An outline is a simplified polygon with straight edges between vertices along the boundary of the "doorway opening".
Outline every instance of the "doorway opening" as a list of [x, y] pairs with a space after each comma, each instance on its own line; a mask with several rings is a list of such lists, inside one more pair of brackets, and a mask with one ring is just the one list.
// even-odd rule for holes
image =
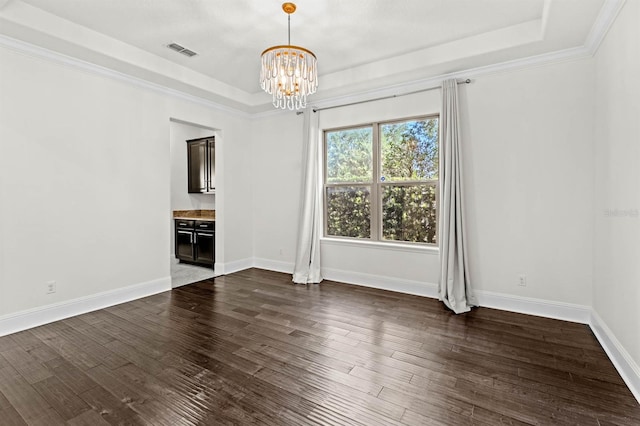
[[[220, 140], [220, 129], [176, 119], [171, 117], [170, 122], [170, 210], [169, 214], [170, 222], [170, 269], [172, 281], [172, 288], [215, 277], [215, 265], [221, 258], [222, 246], [217, 242], [222, 240], [216, 237], [222, 225], [216, 216], [216, 207], [219, 207], [219, 191], [207, 191], [207, 193], [189, 193], [188, 146], [187, 141], [196, 139], [214, 137], [217, 145]], [[181, 242], [180, 238], [176, 239], [178, 229], [174, 218], [176, 214], [196, 215], [201, 214], [205, 216], [205, 221], [210, 220], [213, 214], [214, 226], [216, 231], [213, 235], [214, 264], [210, 266], [205, 266], [179, 260], [176, 254], [176, 241]], [[194, 230], [193, 244], [196, 251], [197, 237]], [[215, 155], [215, 163], [220, 163], [220, 155]], [[212, 170], [220, 170], [217, 164], [214, 164]], [[216, 179], [216, 184], [221, 183], [221, 179]]]

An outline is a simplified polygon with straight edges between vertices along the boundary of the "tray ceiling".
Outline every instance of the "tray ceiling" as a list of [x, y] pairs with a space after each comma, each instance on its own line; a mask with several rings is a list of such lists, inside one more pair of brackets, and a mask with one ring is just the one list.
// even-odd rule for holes
[[[320, 88], [314, 97], [320, 99], [373, 90], [455, 72], [583, 46], [606, 0], [327, 0], [297, 0], [298, 10], [291, 16], [291, 42], [314, 51], [318, 57]], [[266, 110], [271, 97], [261, 92], [258, 84], [260, 52], [271, 45], [286, 44], [287, 20], [279, 0], [237, 0], [233, 2], [214, 0], [0, 0], [0, 34], [21, 40], [156, 83], [246, 111]], [[176, 43], [198, 53], [193, 57], [187, 57], [167, 48], [169, 43]]]

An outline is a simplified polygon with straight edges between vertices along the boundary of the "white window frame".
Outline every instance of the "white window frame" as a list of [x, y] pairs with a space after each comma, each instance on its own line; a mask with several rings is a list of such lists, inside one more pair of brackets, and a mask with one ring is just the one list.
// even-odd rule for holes
[[[323, 230], [323, 239], [334, 241], [339, 241], [380, 245], [406, 245], [414, 247], [438, 248], [439, 238], [440, 173], [437, 179], [402, 181], [387, 181], [381, 182], [380, 177], [381, 158], [380, 129], [381, 125], [413, 121], [428, 120], [436, 118], [440, 127], [440, 115], [436, 114], [415, 116], [391, 120], [379, 121], [333, 128], [323, 129], [322, 156], [322, 166]], [[433, 186], [435, 190], [436, 208], [436, 220], [435, 243], [388, 240], [382, 239], [382, 190], [384, 186], [415, 186], [418, 185]], [[351, 182], [327, 183], [327, 134], [343, 130], [368, 128], [372, 128], [372, 144], [373, 178], [371, 182]], [[366, 238], [328, 235], [327, 195], [327, 188], [334, 187], [352, 187], [355, 186], [370, 187], [371, 216], [370, 237]], [[438, 171], [440, 172], [441, 146], [440, 139], [440, 130], [438, 126]]]

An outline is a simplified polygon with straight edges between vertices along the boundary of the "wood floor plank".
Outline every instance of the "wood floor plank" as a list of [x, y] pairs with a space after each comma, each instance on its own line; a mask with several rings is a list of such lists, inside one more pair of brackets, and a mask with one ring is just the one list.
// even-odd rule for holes
[[491, 425], [505, 425], [522, 426], [529, 425], [532, 423], [527, 423], [496, 412], [491, 410], [488, 410], [478, 406], [474, 406], [472, 414], [471, 419], [482, 424]]
[[96, 366], [100, 364], [100, 359], [90, 354], [83, 350], [82, 346], [73, 343], [58, 333], [61, 328], [61, 323], [54, 323], [47, 326], [43, 326], [30, 330], [45, 344], [60, 355], [63, 358], [67, 360], [80, 369], [85, 370]]
[[448, 424], [437, 420], [433, 418], [422, 415], [410, 410], [406, 410], [402, 418], [402, 423], [409, 426], [445, 426]]
[[292, 286], [289, 275], [255, 269], [248, 269], [0, 338], [0, 424], [12, 425], [188, 425], [205, 424], [228, 425], [472, 425], [523, 424], [640, 425], [640, 407], [588, 327], [584, 325], [483, 308], [455, 316], [436, 300], [327, 281], [320, 285]]
[[329, 378], [324, 378], [310, 374], [305, 374], [297, 377], [295, 383], [291, 380], [292, 376], [267, 368], [263, 368], [255, 376], [277, 386], [290, 386], [306, 398], [321, 405], [329, 407], [349, 417], [357, 413], [377, 422], [389, 422], [393, 420], [399, 421], [405, 411], [399, 406], [376, 398], [364, 392], [355, 391], [347, 386], [334, 382]]
[[59, 425], [64, 424], [64, 419], [59, 416], [46, 401], [17, 370], [9, 365], [0, 366], [0, 391], [15, 410], [27, 424], [44, 424]]
[[[225, 408], [231, 402], [238, 406], [244, 407], [259, 417], [265, 423], [282, 424], [277, 420], [269, 420], [275, 412], [289, 419], [297, 419], [290, 424], [310, 424], [305, 415], [313, 408], [298, 396], [280, 388], [275, 387], [234, 368], [219, 368], [224, 365], [219, 362], [212, 365], [193, 362], [170, 353], [161, 360], [169, 367], [160, 376], [166, 383], [172, 383], [177, 392], [193, 395], [207, 395], [197, 399], [202, 402], [211, 403], [206, 401], [210, 396], [217, 400], [222, 396]], [[269, 399], [262, 396], [269, 395]]]
[[158, 377], [150, 375], [140, 368], [132, 364], [127, 364], [110, 372], [117, 380], [136, 392], [144, 400], [151, 400], [156, 401], [166, 412], [175, 413], [175, 417], [180, 419], [187, 424], [197, 423], [202, 416], [202, 410], [197, 407], [196, 404], [192, 404], [189, 399], [173, 390], [170, 385], [166, 383]]
[[[207, 414], [206, 418], [218, 420], [218, 412], [221, 407], [227, 410], [225, 415], [227, 419], [235, 419], [236, 425], [242, 418], [238, 419], [238, 407], [243, 407], [267, 423], [279, 424], [277, 417], [281, 415], [292, 420], [291, 424], [305, 425], [311, 423], [306, 418], [307, 414], [315, 407], [298, 396], [293, 394], [285, 389], [278, 388], [235, 369], [219, 369], [209, 370], [174, 355], [169, 354], [164, 361], [170, 366], [159, 376], [166, 382], [171, 383], [176, 392], [187, 395], [198, 395], [197, 401], [213, 414]], [[230, 409], [234, 410], [235, 416], [231, 416]], [[276, 412], [276, 420], [272, 420]]]
[[119, 400], [124, 403], [133, 410], [146, 422], [165, 426], [178, 425], [188, 425], [192, 423], [182, 418], [176, 413], [168, 409], [158, 400], [153, 398], [149, 393], [139, 386], [134, 386], [121, 380], [109, 369], [103, 366], [97, 366], [87, 371], [87, 373], [90, 377]]
[[92, 380], [80, 369], [68, 361], [60, 357], [44, 362], [44, 364], [53, 374], [56, 377], [63, 383], [77, 393], [81, 393], [99, 385]]
[[97, 412], [104, 421], [111, 425], [131, 425], [138, 426], [147, 424], [138, 414], [129, 407], [130, 401], [121, 401], [103, 387], [98, 386], [84, 392], [79, 395], [92, 409], [93, 411]]
[[3, 359], [16, 369], [26, 381], [32, 384], [52, 376], [52, 373], [36, 359], [19, 346], [5, 351], [0, 352], [0, 360]]
[[538, 419], [543, 423], [559, 422], [565, 424], [598, 424], [593, 416], [584, 415], [584, 407], [561, 400], [553, 395], [543, 394], [538, 394], [534, 392], [514, 393], [514, 388], [508, 389], [497, 387], [483, 386], [463, 380], [457, 380], [455, 391], [463, 390], [468, 393], [473, 392], [474, 396], [473, 401], [474, 405], [497, 413], [506, 416], [528, 422]]
[[454, 399], [435, 393], [431, 394], [413, 395], [389, 388], [384, 387], [380, 395], [381, 400], [400, 405], [413, 412], [446, 424], [457, 425], [469, 424], [473, 410], [473, 405], [467, 402]]
[[78, 397], [76, 393], [56, 377], [52, 376], [33, 384], [33, 386], [39, 393], [63, 419], [68, 420], [78, 416], [90, 407], [82, 400]]
[[99, 344], [104, 345], [115, 339], [106, 333], [104, 333], [100, 327], [100, 323], [96, 323], [95, 325], [90, 324], [81, 319], [82, 315], [77, 317], [74, 317], [63, 320], [64, 324], [77, 331], [81, 333], [84, 337], [94, 341]]
[[110, 424], [102, 418], [99, 414], [92, 410], [88, 410], [71, 419], [67, 421], [67, 426], [107, 426]]
[[0, 417], [2, 424], [10, 426], [19, 426], [26, 425], [26, 423], [15, 408], [6, 398], [2, 392], [0, 392]]
[[24, 330], [26, 331], [19, 332], [11, 335], [11, 337], [17, 344], [19, 346], [26, 351], [29, 351], [37, 347], [42, 345], [42, 341], [32, 334], [30, 330]]
[[5, 336], [0, 336], [0, 352], [5, 351], [19, 347], [18, 343], [13, 339], [13, 335], [9, 335]]

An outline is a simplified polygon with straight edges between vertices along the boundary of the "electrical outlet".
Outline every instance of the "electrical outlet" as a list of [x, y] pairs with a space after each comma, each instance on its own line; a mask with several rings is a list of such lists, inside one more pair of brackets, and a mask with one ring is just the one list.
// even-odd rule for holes
[[51, 294], [56, 292], [56, 281], [49, 281], [45, 283], [46, 287], [46, 294]]
[[520, 274], [518, 278], [519, 278], [518, 283], [519, 286], [526, 286], [527, 284], [526, 279], [526, 275], [524, 274]]
[[282, 256], [283, 256], [284, 252], [283, 253], [283, 248], [280, 248], [279, 251], [279, 255]]

